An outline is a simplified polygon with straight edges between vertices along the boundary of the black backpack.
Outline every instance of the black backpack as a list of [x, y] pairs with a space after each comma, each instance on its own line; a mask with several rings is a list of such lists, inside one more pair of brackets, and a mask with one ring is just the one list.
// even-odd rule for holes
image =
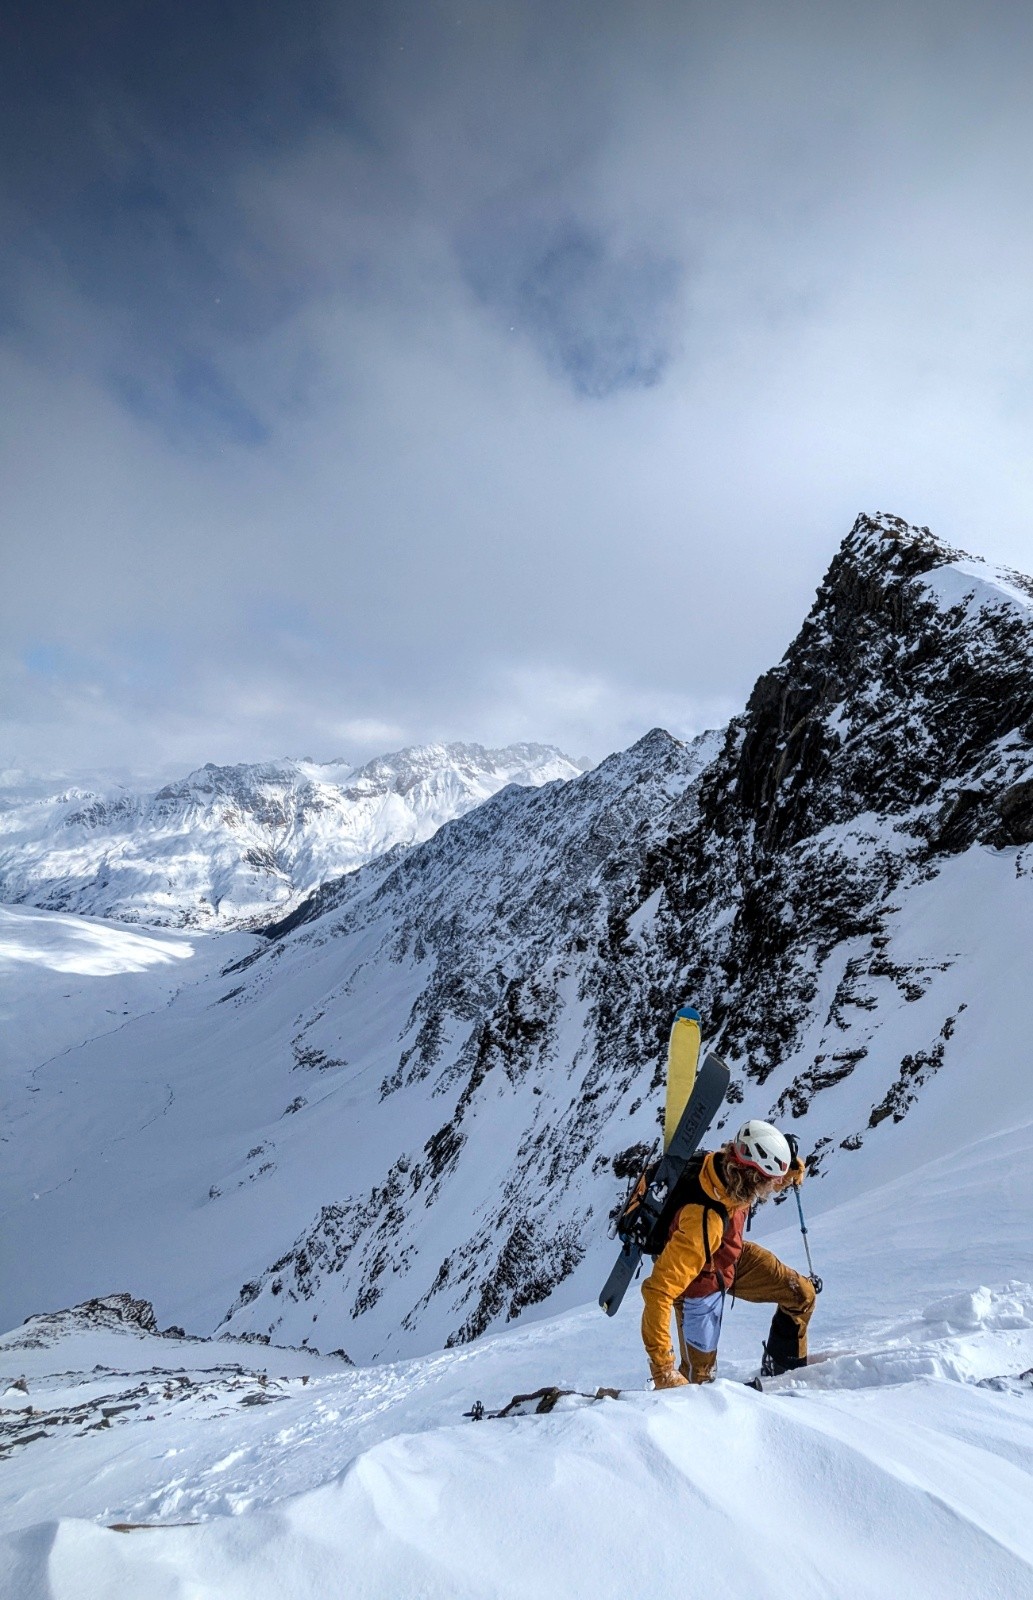
[[[691, 1158], [671, 1189], [655, 1221], [643, 1241], [643, 1252], [656, 1260], [668, 1242], [678, 1212], [685, 1204], [697, 1204], [703, 1208], [703, 1237], [707, 1269], [711, 1266], [712, 1257], [707, 1226], [707, 1211], [715, 1211], [727, 1227], [728, 1210], [704, 1190], [699, 1176], [708, 1152], [699, 1152]], [[636, 1212], [659, 1162], [655, 1162], [645, 1169], [637, 1182], [621, 1216], [617, 1229], [619, 1235], [633, 1232]]]

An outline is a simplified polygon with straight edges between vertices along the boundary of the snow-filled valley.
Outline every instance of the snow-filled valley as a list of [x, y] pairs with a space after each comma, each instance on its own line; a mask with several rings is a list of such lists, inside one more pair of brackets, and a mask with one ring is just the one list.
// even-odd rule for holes
[[[318, 870], [313, 893], [249, 932], [153, 928], [14, 904], [0, 907], [3, 1128], [0, 1389], [2, 1592], [13, 1596], [607, 1596], [658, 1584], [691, 1595], [771, 1593], [771, 1572], [801, 1596], [1033, 1596], [1033, 1190], [1033, 1083], [1027, 1055], [1033, 1020], [1033, 588], [892, 518], [858, 519], [796, 639], [729, 728], [686, 745], [659, 731], [569, 782], [499, 792], [420, 843], [339, 876]], [[727, 1310], [717, 1386], [653, 1394], [638, 1333], [638, 1287], [612, 1322], [593, 1303], [615, 1253], [607, 1218], [656, 1134], [664, 1040], [674, 1006], [698, 1003], [709, 1043], [730, 1061], [733, 1086], [709, 1143], [752, 1114], [797, 1132], [810, 1174], [802, 1192], [824, 1289], [812, 1328], [813, 1366], [750, 1391], [768, 1315], [740, 1302]], [[754, 1236], [802, 1270], [803, 1249], [791, 1203], [763, 1209]], [[476, 1400], [492, 1411], [545, 1385], [571, 1391], [549, 1413], [466, 1419]]]

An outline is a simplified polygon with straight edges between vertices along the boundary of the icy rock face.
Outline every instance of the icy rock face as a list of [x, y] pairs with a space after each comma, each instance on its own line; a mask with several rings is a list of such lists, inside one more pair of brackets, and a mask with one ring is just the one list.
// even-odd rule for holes
[[150, 795], [122, 792], [104, 796], [79, 790], [27, 803], [0, 804], [0, 898], [9, 902], [168, 926], [226, 927], [241, 924], [295, 901], [325, 879], [352, 870], [391, 848], [425, 840], [443, 823], [461, 815], [509, 783], [534, 786], [575, 776], [580, 768], [552, 747], [524, 743], [501, 749], [459, 744], [412, 747], [353, 770], [343, 763], [283, 762], [219, 767], [211, 763]]
[[[585, 1207], [556, 1206], [594, 1161], [601, 1116], [631, 1097], [655, 1063], [659, 1016], [666, 1016], [672, 991], [641, 995], [635, 1017], [614, 1015], [605, 992], [614, 957], [613, 898], [650, 837], [652, 821], [682, 795], [717, 747], [718, 736], [706, 735], [689, 747], [658, 729], [571, 784], [528, 792], [510, 789], [399, 861], [385, 860], [317, 894], [307, 906], [267, 930], [280, 971], [330, 945], [350, 971], [349, 947], [364, 949], [362, 985], [380, 986], [370, 970], [415, 969], [420, 974], [393, 1068], [380, 1079], [374, 1120], [412, 1127], [411, 1103], [428, 1122], [414, 1149], [402, 1150], [372, 1190], [327, 1204], [301, 1239], [261, 1278], [245, 1285], [229, 1328], [294, 1328], [291, 1308], [346, 1293], [351, 1317], [364, 1317], [414, 1261], [413, 1239], [426, 1212], [459, 1204], [460, 1228], [416, 1303], [402, 1307], [403, 1330], [414, 1335], [434, 1298], [463, 1310], [437, 1337], [458, 1343], [548, 1297], [582, 1260]], [[349, 1005], [361, 1005], [347, 977], [301, 1021], [291, 1048], [303, 1067], [360, 1067], [353, 1057], [343, 1061]], [[254, 964], [253, 984], [275, 982], [265, 957]], [[480, 1114], [499, 1096], [505, 1103], [491, 1127]], [[609, 1158], [596, 1156], [593, 1171], [609, 1173]], [[464, 1235], [478, 1209], [485, 1218]]]
[[685, 747], [659, 730], [564, 788], [502, 795], [400, 860], [375, 863], [267, 929], [273, 947], [244, 979], [243, 996], [331, 946], [346, 978], [300, 1022], [306, 1047], [361, 1070], [346, 1048], [361, 1008], [351, 983], [388, 985], [392, 969], [407, 972], [412, 1007], [363, 1128], [398, 1127], [396, 1153], [370, 1188], [350, 1194], [342, 1184], [272, 1266], [246, 1284], [225, 1323], [291, 1339], [317, 1308], [321, 1321], [346, 1316], [377, 1353], [467, 1340], [545, 1300], [570, 1279], [563, 1305], [595, 1294], [585, 1250], [599, 1239], [623, 1178], [654, 1140], [664, 1041], [674, 1007], [689, 998], [702, 1008], [710, 1041], [733, 1065], [730, 1117], [748, 1092], [752, 1112], [797, 1120], [812, 1172], [823, 1172], [905, 1117], [948, 1058], [969, 1000], [936, 988], [956, 958], [951, 944], [900, 954], [902, 906], [971, 843], [1010, 853], [1033, 837], [1033, 585], [971, 559], [894, 517], [860, 517], [834, 560], [797, 638], [728, 729]]
[[[900, 970], [885, 953], [885, 923], [895, 888], [934, 872], [936, 858], [978, 842], [1000, 847], [1028, 842], [1030, 769], [1033, 764], [1033, 587], [1026, 578], [970, 561], [921, 530], [889, 517], [861, 518], [835, 558], [800, 633], [779, 665], [757, 682], [744, 715], [731, 725], [721, 755], [700, 783], [698, 820], [663, 845], [673, 870], [665, 874], [671, 943], [680, 925], [711, 926], [688, 976], [730, 1056], [749, 1058], [751, 1076], [762, 1080], [795, 1046], [816, 994], [816, 975], [834, 947], [852, 938], [864, 945], [848, 963], [829, 1011], [834, 1024], [844, 1008], [877, 1008], [877, 984], [888, 979], [910, 1000], [928, 983], [920, 972]], [[841, 1052], [785, 1097], [791, 1107], [855, 1063]]]

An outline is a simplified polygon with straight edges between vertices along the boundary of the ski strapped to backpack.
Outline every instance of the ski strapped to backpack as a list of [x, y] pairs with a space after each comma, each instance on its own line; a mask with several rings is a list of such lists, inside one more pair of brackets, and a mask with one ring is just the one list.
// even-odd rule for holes
[[701, 1016], [694, 1006], [683, 1005], [676, 1013], [669, 1038], [668, 1046], [663, 1134], [663, 1149], [667, 1149], [671, 1143], [695, 1084], [701, 1041]]
[[622, 1250], [598, 1301], [609, 1316], [615, 1313], [640, 1265], [643, 1253], [656, 1254], [663, 1248], [675, 1211], [688, 1200], [679, 1200], [678, 1184], [724, 1098], [730, 1074], [723, 1060], [709, 1053], [698, 1073], [678, 1125], [661, 1159], [642, 1175], [618, 1221], [616, 1232], [622, 1243]]
[[[690, 1159], [671, 1187], [658, 1215], [651, 1223], [642, 1221], [642, 1253], [656, 1259], [669, 1241], [678, 1213], [687, 1203], [701, 1206], [703, 1213], [703, 1239], [707, 1270], [712, 1265], [707, 1218], [707, 1212], [715, 1212], [726, 1226], [729, 1213], [724, 1205], [709, 1194], [700, 1181], [700, 1173], [706, 1157], [706, 1152], [697, 1152]], [[623, 1238], [636, 1232], [636, 1213], [659, 1164], [658, 1160], [646, 1168], [639, 1178], [618, 1222], [617, 1233]]]

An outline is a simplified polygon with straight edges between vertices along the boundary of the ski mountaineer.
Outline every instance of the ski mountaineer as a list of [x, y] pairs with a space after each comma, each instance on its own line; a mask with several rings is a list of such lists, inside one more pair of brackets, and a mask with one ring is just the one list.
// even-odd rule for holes
[[[717, 1151], [705, 1154], [688, 1184], [686, 1200], [675, 1213], [666, 1244], [641, 1289], [645, 1303], [641, 1331], [656, 1389], [713, 1381], [725, 1296], [776, 1306], [765, 1348], [764, 1371], [773, 1374], [806, 1364], [807, 1328], [816, 1298], [813, 1282], [788, 1268], [769, 1251], [743, 1238], [753, 1208], [784, 1188], [801, 1183], [805, 1169], [793, 1142], [768, 1123], [751, 1119]], [[677, 1367], [669, 1333], [672, 1309], [676, 1314], [681, 1360]]]

